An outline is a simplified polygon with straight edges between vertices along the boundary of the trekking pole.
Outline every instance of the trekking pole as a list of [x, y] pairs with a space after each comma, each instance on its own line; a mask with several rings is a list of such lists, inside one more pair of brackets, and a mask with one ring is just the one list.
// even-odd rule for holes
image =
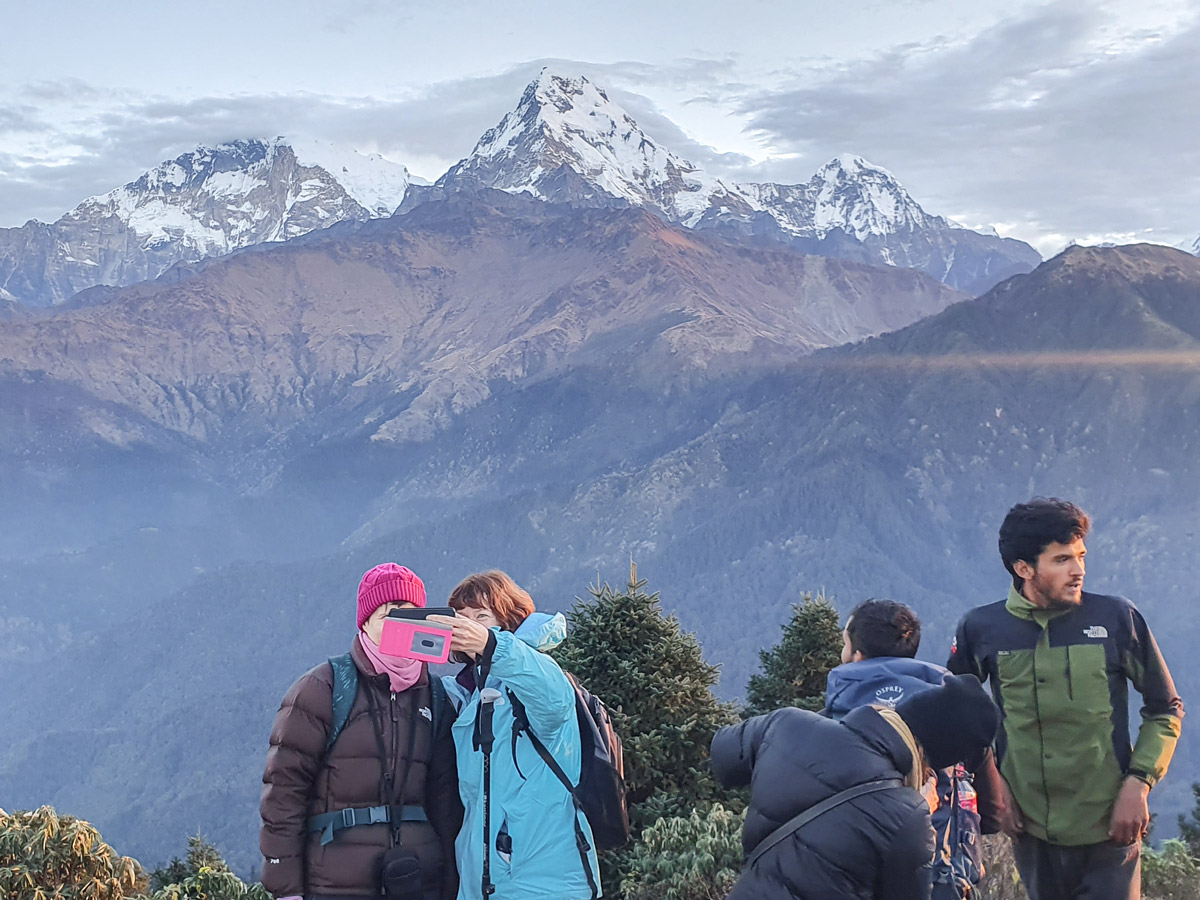
[[483, 780], [484, 808], [483, 835], [484, 845], [482, 879], [482, 895], [485, 900], [496, 891], [490, 877], [490, 853], [491, 849], [490, 828], [490, 758], [494, 741], [493, 722], [494, 705], [501, 696], [499, 689], [485, 687], [481, 691], [476, 723], [476, 743], [483, 753]]

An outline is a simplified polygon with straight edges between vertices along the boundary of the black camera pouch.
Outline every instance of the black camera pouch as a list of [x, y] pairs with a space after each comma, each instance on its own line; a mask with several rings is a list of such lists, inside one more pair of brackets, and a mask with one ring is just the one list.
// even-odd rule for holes
[[389, 900], [422, 900], [423, 894], [420, 860], [403, 847], [395, 847], [384, 852], [380, 858], [380, 883], [385, 897]]

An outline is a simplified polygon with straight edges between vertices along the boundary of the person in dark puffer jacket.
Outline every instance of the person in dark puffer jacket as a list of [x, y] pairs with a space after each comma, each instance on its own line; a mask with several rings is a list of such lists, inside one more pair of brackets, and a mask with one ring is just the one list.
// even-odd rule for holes
[[976, 754], [991, 743], [999, 724], [999, 712], [976, 678], [949, 677], [943, 685], [905, 699], [895, 710], [871, 706], [855, 709], [839, 722], [797, 708], [784, 708], [717, 731], [712, 743], [712, 765], [719, 781], [730, 788], [750, 784], [750, 800], [742, 842], [747, 857], [779, 827], [811, 807], [851, 787], [879, 780], [896, 780], [897, 786], [844, 802], [781, 840], [744, 871], [726, 900], [926, 900], [930, 897], [934, 848], [928, 803], [917, 790], [927, 779], [930, 768], [941, 768]]
[[[450, 730], [454, 713], [448, 702], [437, 716], [430, 675], [425, 663], [381, 654], [378, 645], [386, 612], [397, 607], [425, 607], [424, 583], [408, 568], [387, 562], [366, 572], [358, 591], [357, 623], [360, 629], [349, 651], [358, 675], [358, 691], [342, 732], [326, 755], [326, 745], [332, 730], [333, 668], [328, 661], [307, 672], [290, 687], [274, 720], [263, 780], [260, 846], [265, 859], [261, 883], [280, 900], [359, 900], [380, 897], [379, 863], [383, 853], [398, 845], [420, 861], [420, 882], [416, 896], [423, 900], [452, 900], [458, 891], [452, 844], [462, 822], [462, 807], [458, 796], [455, 749]], [[359, 824], [323, 834], [310, 820], [325, 813], [384, 806], [407, 807], [401, 822]]]

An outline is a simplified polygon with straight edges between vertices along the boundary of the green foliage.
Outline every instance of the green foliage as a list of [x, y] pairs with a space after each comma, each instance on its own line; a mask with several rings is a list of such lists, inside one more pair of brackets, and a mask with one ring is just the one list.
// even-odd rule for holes
[[148, 884], [143, 868], [134, 859], [118, 856], [110, 846], [104, 843], [98, 831], [86, 821], [69, 816], [59, 816], [51, 807], [44, 807], [32, 812], [18, 812], [0, 817], [0, 896], [8, 900], [77, 900], [119, 900], [143, 892]]
[[793, 605], [793, 617], [785, 627], [778, 643], [769, 650], [759, 651], [762, 673], [751, 676], [748, 685], [745, 717], [762, 714], [787, 706], [793, 706], [816, 711], [823, 707], [828, 672], [839, 664], [842, 639], [837, 612], [822, 591], [814, 600], [812, 594], [805, 594], [801, 603]]
[[1180, 840], [1168, 840], [1163, 842], [1161, 851], [1145, 846], [1142, 857], [1142, 893], [1150, 900], [1200, 900], [1200, 859], [1190, 853], [1187, 844]]
[[193, 873], [184, 862], [175, 856], [168, 865], [152, 870], [149, 876], [150, 892], [155, 893], [168, 886], [182, 882]]
[[270, 896], [260, 884], [247, 886], [231, 872], [218, 850], [199, 835], [189, 837], [186, 860], [182, 862], [176, 858], [166, 867], [155, 871], [151, 877], [152, 893], [147, 900], [270, 900]]
[[706, 814], [694, 809], [687, 817], [664, 818], [646, 828], [633, 851], [628, 873], [621, 884], [623, 896], [628, 900], [722, 900], [732, 887], [740, 872], [743, 853], [740, 839], [745, 813], [736, 814], [715, 803]]
[[1181, 838], [1188, 847], [1191, 854], [1200, 859], [1200, 782], [1194, 782], [1192, 786], [1192, 792], [1195, 798], [1195, 806], [1190, 815], [1190, 821], [1181, 815], [1178, 820]]
[[[719, 669], [704, 662], [696, 637], [682, 631], [677, 618], [663, 614], [658, 594], [647, 594], [633, 571], [627, 589], [618, 592], [606, 584], [588, 588], [592, 598], [578, 601], [568, 615], [570, 621], [569, 638], [553, 653], [557, 661], [607, 704], [624, 745], [625, 773], [635, 847], [642, 830], [664, 816], [685, 816], [716, 801], [739, 803], [715, 783], [707, 755], [716, 729], [736, 721], [735, 707], [717, 700], [712, 691]], [[616, 900], [616, 888], [628, 873], [632, 851], [629, 847], [601, 855], [601, 874], [606, 896]]]

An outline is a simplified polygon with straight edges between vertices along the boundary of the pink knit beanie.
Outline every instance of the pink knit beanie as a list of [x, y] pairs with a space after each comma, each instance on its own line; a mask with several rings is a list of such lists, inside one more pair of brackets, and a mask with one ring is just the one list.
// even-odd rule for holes
[[410, 602], [419, 607], [424, 607], [426, 603], [425, 589], [421, 579], [406, 567], [390, 562], [375, 566], [363, 575], [358, 589], [357, 608], [357, 625], [360, 630], [373, 612], [380, 606], [389, 602]]

